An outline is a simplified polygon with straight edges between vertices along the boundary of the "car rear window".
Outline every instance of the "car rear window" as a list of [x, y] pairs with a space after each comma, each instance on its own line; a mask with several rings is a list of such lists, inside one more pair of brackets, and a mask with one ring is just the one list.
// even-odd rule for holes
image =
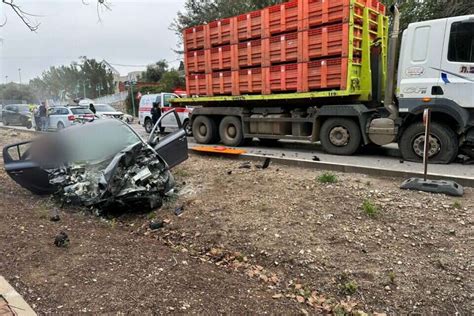
[[93, 113], [90, 109], [86, 108], [72, 108], [71, 110], [73, 114], [77, 115], [86, 114], [93, 114]]
[[18, 109], [20, 112], [24, 112], [29, 111], [29, 106], [27, 105], [20, 105], [19, 104]]

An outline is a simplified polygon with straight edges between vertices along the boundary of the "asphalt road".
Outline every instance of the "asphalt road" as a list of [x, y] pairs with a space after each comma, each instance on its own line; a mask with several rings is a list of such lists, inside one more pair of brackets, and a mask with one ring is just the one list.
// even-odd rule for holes
[[[279, 141], [277, 145], [272, 147], [262, 146], [256, 141], [249, 146], [239, 148], [245, 150], [250, 154], [254, 154], [282, 158], [310, 160], [311, 162], [316, 156], [319, 161], [366, 167], [372, 167], [391, 170], [415, 172], [423, 172], [423, 165], [420, 163], [407, 162], [401, 161], [399, 150], [397, 145], [390, 145], [375, 149], [362, 151], [357, 156], [337, 156], [324, 153], [320, 145], [301, 142]], [[429, 165], [428, 173], [435, 174], [455, 176], [474, 178], [474, 165], [465, 165], [458, 163], [454, 163], [449, 165]], [[142, 137], [147, 137], [147, 134], [142, 126], [134, 123], [133, 127]], [[190, 148], [200, 145], [195, 142], [193, 138], [188, 138]]]
[[[340, 156], [325, 154], [319, 144], [314, 144], [299, 142], [280, 141], [277, 145], [272, 147], [262, 146], [256, 141], [249, 146], [239, 148], [245, 150], [250, 154], [262, 155], [272, 157], [309, 160], [319, 159], [319, 161], [366, 167], [372, 167], [390, 170], [417, 172], [423, 172], [423, 166], [421, 163], [406, 162], [401, 161], [397, 145], [384, 146], [374, 150], [365, 150], [354, 156]], [[429, 174], [436, 174], [474, 178], [474, 165], [465, 165], [458, 163], [454, 163], [449, 165], [429, 165]], [[145, 140], [148, 136], [143, 127], [137, 124], [131, 125]], [[192, 138], [188, 138], [190, 148], [199, 146]], [[26, 130], [23, 126], [17, 129]], [[1, 122], [0, 126], [3, 126]]]

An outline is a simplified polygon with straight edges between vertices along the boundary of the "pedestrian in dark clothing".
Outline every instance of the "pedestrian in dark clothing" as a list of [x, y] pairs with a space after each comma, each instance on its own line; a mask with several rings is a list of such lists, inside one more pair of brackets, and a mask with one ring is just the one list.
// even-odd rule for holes
[[[151, 113], [153, 125], [154, 127], [160, 118], [162, 113], [161, 114], [160, 104], [157, 102], [153, 102], [153, 106], [150, 113]], [[161, 122], [159, 127], [160, 129], [160, 133], [161, 131]]]
[[92, 103], [89, 105], [89, 109], [95, 114], [96, 114], [96, 110], [93, 104]]
[[46, 102], [42, 102], [38, 110], [39, 114], [38, 117], [39, 115], [41, 126], [41, 131], [46, 132], [48, 129], [48, 122], [47, 111]]

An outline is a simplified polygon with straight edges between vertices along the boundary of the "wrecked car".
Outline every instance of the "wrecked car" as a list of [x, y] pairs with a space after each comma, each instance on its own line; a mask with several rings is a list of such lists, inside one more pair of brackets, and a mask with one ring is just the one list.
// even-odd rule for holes
[[41, 137], [33, 141], [14, 144], [7, 146], [3, 149], [3, 155], [5, 170], [13, 180], [33, 193], [41, 195], [53, 194], [61, 199], [64, 203], [94, 207], [98, 209], [125, 208], [153, 209], [161, 206], [164, 195], [172, 190], [175, 181], [169, 170], [189, 158], [186, 135], [176, 111], [171, 111], [161, 118], [171, 115], [177, 120], [179, 128], [172, 133], [160, 138], [154, 132], [146, 142], [127, 124], [117, 119], [107, 120], [98, 120], [92, 123], [72, 127], [57, 134]]

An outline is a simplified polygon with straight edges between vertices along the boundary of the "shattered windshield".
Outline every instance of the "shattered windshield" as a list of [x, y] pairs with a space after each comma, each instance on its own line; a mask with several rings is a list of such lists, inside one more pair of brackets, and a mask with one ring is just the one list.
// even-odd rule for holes
[[120, 122], [112, 121], [104, 122], [90, 123], [86, 124], [87, 128], [78, 128], [70, 129], [62, 135], [68, 161], [74, 163], [97, 163], [111, 158], [127, 147], [142, 141], [133, 131]]

